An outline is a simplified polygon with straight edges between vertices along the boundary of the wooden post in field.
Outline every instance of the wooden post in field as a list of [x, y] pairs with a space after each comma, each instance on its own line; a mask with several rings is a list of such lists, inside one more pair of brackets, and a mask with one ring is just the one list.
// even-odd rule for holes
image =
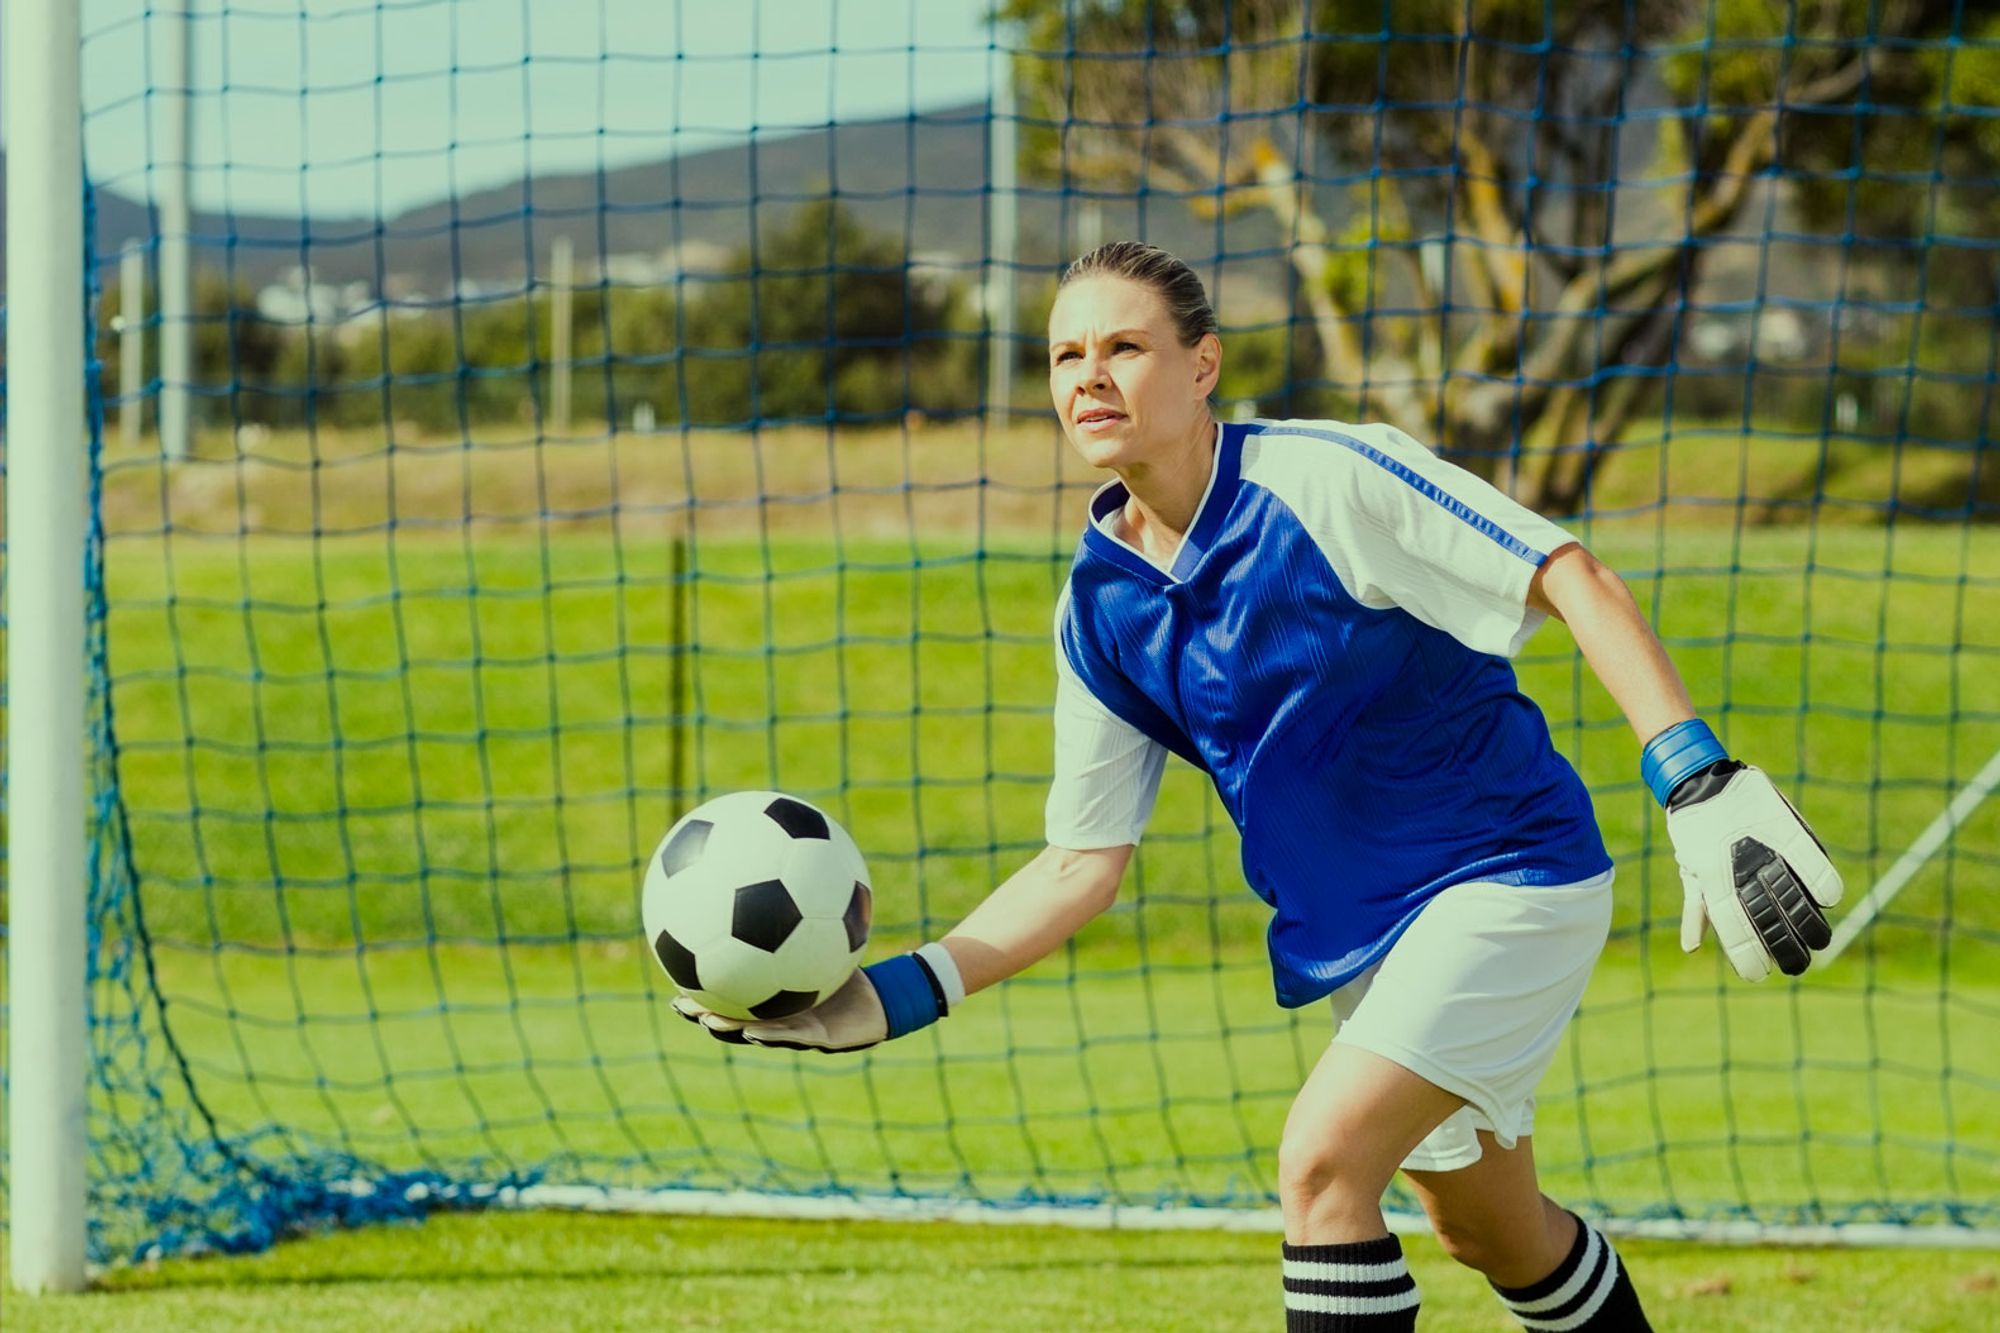
[[119, 437], [122, 445], [136, 448], [143, 431], [144, 404], [141, 396], [144, 384], [144, 325], [146, 261], [145, 250], [137, 240], [127, 239], [121, 250], [120, 273], [120, 312]]
[[[1008, 427], [1013, 393], [1018, 242], [1017, 121], [1012, 50], [997, 44], [993, 47], [988, 132], [989, 229], [991, 250], [986, 267], [984, 299], [988, 344], [987, 420], [993, 429], [1004, 431]], [[1010, 28], [996, 28], [997, 33], [1013, 33]]]
[[574, 277], [573, 243], [568, 236], [560, 235], [553, 240], [551, 254], [551, 355], [552, 363], [549, 417], [551, 433], [568, 435], [571, 420], [572, 356], [572, 308]]
[[155, 11], [166, 53], [162, 66], [171, 84], [153, 90], [162, 108], [160, 146], [157, 152], [159, 209], [158, 237], [159, 387], [156, 416], [161, 446], [169, 460], [184, 460], [191, 454], [194, 310], [192, 290], [191, 211], [189, 195], [192, 108], [192, 63], [189, 35], [191, 6], [180, 11]]

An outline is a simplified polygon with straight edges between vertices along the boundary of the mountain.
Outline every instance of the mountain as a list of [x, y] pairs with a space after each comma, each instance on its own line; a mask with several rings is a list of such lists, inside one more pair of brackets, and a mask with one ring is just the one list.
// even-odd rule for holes
[[[594, 272], [598, 254], [647, 256], [730, 251], [749, 242], [753, 225], [768, 229], [802, 201], [833, 192], [872, 229], [909, 237], [909, 251], [930, 261], [963, 264], [970, 279], [988, 250], [985, 107], [974, 104], [886, 119], [843, 123], [607, 170], [543, 175], [423, 205], [386, 219], [194, 213], [198, 265], [229, 270], [240, 283], [259, 289], [308, 264], [318, 282], [443, 295], [462, 283], [518, 284], [532, 254], [541, 272], [557, 234], [571, 237], [579, 275]], [[1177, 202], [1156, 195], [1146, 209], [1130, 197], [1101, 200], [1101, 236], [1141, 234], [1192, 259], [1215, 255], [1221, 232]], [[1022, 262], [1048, 265], [1076, 245], [1078, 197], [1032, 188], [1021, 195], [1019, 227]], [[151, 212], [144, 204], [106, 188], [95, 193], [97, 254], [110, 255], [128, 238], [147, 242], [155, 232]], [[1278, 240], [1275, 225], [1260, 209], [1228, 220], [1225, 244], [1231, 254], [1268, 251]]]

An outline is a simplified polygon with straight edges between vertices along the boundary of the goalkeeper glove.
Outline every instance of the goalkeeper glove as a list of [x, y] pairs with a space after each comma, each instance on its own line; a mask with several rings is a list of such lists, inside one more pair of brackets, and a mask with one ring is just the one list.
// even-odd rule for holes
[[680, 1016], [701, 1025], [713, 1037], [726, 1042], [832, 1053], [860, 1050], [925, 1027], [948, 1015], [966, 997], [963, 982], [954, 960], [942, 944], [930, 943], [912, 953], [894, 957], [858, 970], [820, 1004], [793, 1016], [771, 1021], [739, 1020], [712, 1012], [685, 995], [675, 997], [671, 1005]]
[[1762, 981], [1774, 967], [1792, 977], [1807, 970], [1813, 950], [1826, 948], [1832, 936], [1824, 909], [1840, 901], [1842, 882], [1818, 838], [1761, 770], [1729, 758], [1706, 724], [1693, 719], [1665, 730], [1648, 743], [1642, 757], [1642, 776], [1666, 809], [1667, 827], [1685, 887], [1680, 945], [1688, 953], [1699, 948], [1706, 925], [1712, 925], [1729, 961], [1745, 980]]

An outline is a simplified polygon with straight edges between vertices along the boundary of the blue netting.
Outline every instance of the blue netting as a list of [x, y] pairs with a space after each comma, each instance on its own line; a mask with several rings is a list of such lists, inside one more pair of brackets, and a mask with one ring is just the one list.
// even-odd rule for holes
[[[292, 1228], [486, 1203], [534, 1185], [1262, 1207], [1284, 1108], [1328, 1032], [1325, 1014], [1276, 1011], [1229, 827], [1194, 772], [1172, 771], [1125, 901], [1066, 951], [928, 1034], [845, 1063], [718, 1048], [673, 1021], [636, 924], [639, 866], [677, 811], [721, 790], [782, 786], [836, 810], [871, 856], [881, 952], [937, 934], [1040, 844], [1052, 608], [1092, 477], [1068, 456], [1044, 408], [1039, 333], [1060, 265], [1098, 238], [1146, 236], [1197, 265], [1225, 322], [1224, 413], [1389, 419], [1571, 525], [1634, 586], [1717, 728], [1813, 815], [1859, 898], [2000, 752], [2000, 484], [1992, 458], [2000, 286], [2000, 22], [1969, 6], [1558, 5], [1005, 5], [999, 27], [941, 5], [490, 7], [416, 4], [94, 12], [84, 48], [96, 346], [92, 580], [93, 1249], [98, 1258], [263, 1245]], [[1616, 934], [1541, 1105], [1536, 1148], [1552, 1194], [1611, 1217], [1996, 1226], [2000, 803], [1975, 801], [1838, 966], [1801, 983], [1747, 989], [1674, 947], [1679, 885], [1617, 711], [1555, 628], [1532, 645], [1521, 674], [1592, 789], [1622, 876]], [[186, 21], [193, 50], [193, 359], [185, 383], [157, 360], [165, 125], [178, 77], [158, 64], [164, 25]], [[183, 459], [152, 429], [162, 400], [184, 391], [196, 425]], [[114, 330], [132, 247], [148, 274], [137, 341]], [[989, 161], [996, 115], [1019, 134], [1014, 189]], [[122, 358], [145, 346], [139, 390], [120, 390]]]

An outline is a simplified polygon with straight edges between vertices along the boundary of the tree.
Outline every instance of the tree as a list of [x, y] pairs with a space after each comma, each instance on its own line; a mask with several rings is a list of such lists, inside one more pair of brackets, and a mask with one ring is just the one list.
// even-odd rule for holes
[[800, 205], [782, 225], [734, 255], [728, 273], [691, 300], [687, 319], [689, 419], [698, 424], [728, 424], [776, 418], [866, 418], [918, 407], [929, 411], [966, 407], [975, 397], [968, 370], [971, 341], [952, 335], [954, 294], [911, 279], [902, 238], [870, 232], [833, 198], [819, 198]]
[[[227, 423], [231, 418], [262, 419], [265, 406], [261, 397], [285, 356], [284, 331], [258, 313], [254, 295], [246, 283], [209, 269], [196, 274], [192, 295], [194, 407], [201, 418]], [[117, 279], [112, 279], [98, 298], [95, 348], [99, 364], [99, 391], [107, 401], [118, 394], [124, 345], [113, 319], [124, 303]], [[158, 307], [156, 287], [149, 281], [144, 290], [143, 307], [149, 314], [144, 336], [147, 369], [157, 377]]]
[[[1878, 179], [1900, 168], [1929, 170], [1941, 134], [1958, 160], [2000, 161], [1994, 119], [1946, 115], [1950, 107], [1991, 103], [2000, 79], [1991, 49], [1951, 49], [1954, 0], [1653, 0], [1552, 6], [1525, 0], [1235, 0], [1231, 3], [1007, 0], [998, 13], [1024, 34], [1017, 62], [1028, 164], [1065, 185], [1178, 190], [1203, 210], [1265, 209], [1279, 224], [1325, 374], [1357, 413], [1386, 419], [1547, 508], [1572, 511], [1672, 357], [1707, 241], [1737, 219], [1762, 176], [1865, 164]], [[1622, 135], [1653, 134], [1654, 175], [1679, 181], [1653, 235], [1614, 215]], [[1890, 64], [1910, 115], [1855, 115], [1856, 97]], [[1870, 190], [1868, 208], [1911, 221], [1911, 191]], [[1330, 226], [1328, 178], [1344, 176], [1353, 210], [1345, 228]], [[1808, 191], [1808, 216], [1824, 216], [1829, 190]], [[1634, 100], [1648, 87], [1664, 107]]]

